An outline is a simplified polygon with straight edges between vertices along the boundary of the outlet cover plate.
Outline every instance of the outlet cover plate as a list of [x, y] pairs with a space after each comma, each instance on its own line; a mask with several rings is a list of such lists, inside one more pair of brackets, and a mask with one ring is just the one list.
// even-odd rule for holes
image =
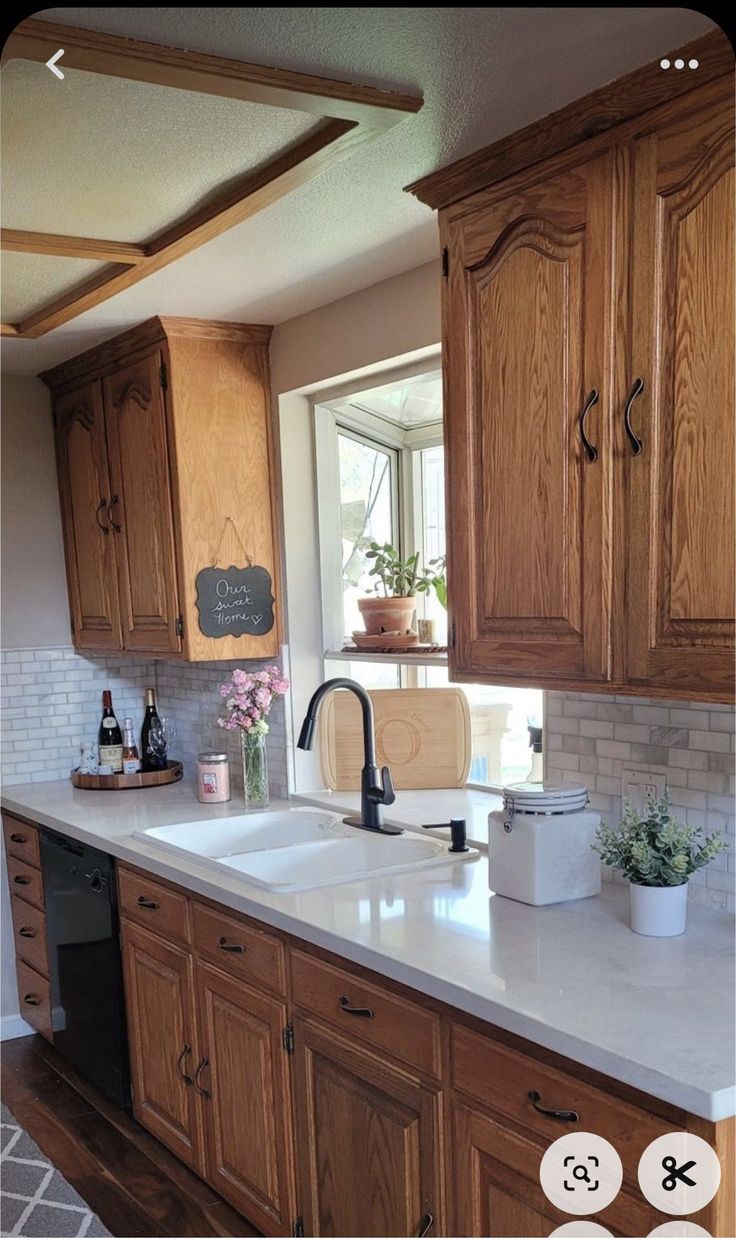
[[628, 803], [639, 811], [643, 811], [647, 802], [652, 801], [659, 801], [664, 795], [667, 782], [667, 772], [665, 768], [650, 766], [646, 768], [641, 767], [624, 765], [622, 769], [622, 800]]

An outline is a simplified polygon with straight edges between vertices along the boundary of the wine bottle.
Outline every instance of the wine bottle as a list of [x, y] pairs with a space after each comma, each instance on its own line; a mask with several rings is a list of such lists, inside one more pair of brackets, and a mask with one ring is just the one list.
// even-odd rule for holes
[[101, 722], [98, 733], [98, 740], [99, 760], [101, 764], [110, 766], [115, 773], [122, 772], [123, 767], [122, 763], [123, 741], [121, 731], [113, 710], [111, 690], [104, 690], [102, 698], [103, 709]]
[[154, 689], [146, 689], [146, 709], [141, 734], [141, 762], [143, 771], [165, 770], [168, 764], [165, 735], [161, 721], [156, 710]]
[[132, 719], [128, 717], [124, 722], [124, 728], [122, 758], [122, 770], [124, 774], [133, 774], [139, 772], [141, 768], [141, 763], [134, 736], [133, 723]]

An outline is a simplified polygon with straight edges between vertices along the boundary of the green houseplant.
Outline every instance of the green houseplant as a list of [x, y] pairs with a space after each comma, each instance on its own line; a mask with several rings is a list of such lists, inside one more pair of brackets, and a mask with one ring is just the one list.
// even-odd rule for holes
[[660, 801], [648, 801], [642, 813], [626, 803], [621, 824], [614, 829], [602, 823], [593, 846], [604, 863], [622, 872], [629, 882], [631, 901], [631, 925], [635, 932], [651, 936], [675, 936], [685, 931], [688, 878], [711, 861], [724, 845], [719, 834], [704, 836], [700, 829], [680, 823], [670, 812], [669, 792], [667, 788]]
[[444, 559], [434, 559], [428, 567], [419, 568], [420, 554], [416, 551], [404, 560], [392, 545], [371, 541], [364, 554], [369, 561], [369, 573], [375, 580], [374, 594], [359, 599], [358, 606], [363, 617], [366, 633], [372, 635], [391, 633], [405, 634], [411, 631], [417, 595], [435, 589], [441, 602], [443, 591], [446, 605], [446, 590], [444, 574]]

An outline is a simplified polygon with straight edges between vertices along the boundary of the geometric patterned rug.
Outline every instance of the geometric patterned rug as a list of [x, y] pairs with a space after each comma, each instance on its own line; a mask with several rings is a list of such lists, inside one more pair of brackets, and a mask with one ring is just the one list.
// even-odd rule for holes
[[11, 1238], [97, 1238], [110, 1237], [110, 1233], [79, 1195], [48, 1160], [28, 1134], [19, 1125], [9, 1110], [2, 1103], [0, 1117], [0, 1236]]

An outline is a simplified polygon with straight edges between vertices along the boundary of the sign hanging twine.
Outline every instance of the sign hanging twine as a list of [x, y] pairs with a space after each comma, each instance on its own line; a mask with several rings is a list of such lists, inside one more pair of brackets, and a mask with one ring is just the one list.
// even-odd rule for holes
[[253, 567], [253, 558], [248, 552], [240, 535], [234, 521], [231, 516], [227, 516], [224, 521], [222, 530], [211, 563], [212, 568], [218, 565], [223, 542], [228, 527], [228, 523], [231, 526], [238, 544], [242, 552], [248, 567]]

